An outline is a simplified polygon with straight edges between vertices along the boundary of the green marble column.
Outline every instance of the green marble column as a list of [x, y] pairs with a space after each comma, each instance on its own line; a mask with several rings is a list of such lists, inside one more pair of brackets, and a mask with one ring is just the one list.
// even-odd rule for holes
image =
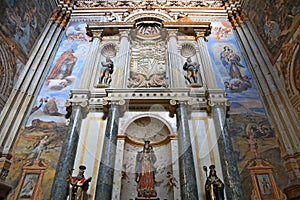
[[241, 187], [241, 183], [238, 169], [236, 159], [235, 161], [234, 153], [230, 137], [225, 125], [225, 111], [223, 106], [212, 106], [212, 110], [215, 127], [217, 135], [219, 151], [220, 153], [223, 177], [224, 177], [225, 189], [227, 199], [232, 200], [243, 200], [243, 192]]
[[72, 169], [74, 165], [77, 148], [79, 139], [79, 135], [83, 114], [82, 107], [77, 105], [72, 107], [72, 113], [70, 118], [70, 122], [68, 128], [68, 132], [63, 144], [60, 156], [57, 167], [56, 168], [56, 172], [52, 188], [50, 200], [63, 200], [67, 199], [68, 196], [69, 184], [66, 180], [68, 176], [68, 170]]
[[180, 103], [176, 108], [177, 127], [178, 135], [179, 158], [179, 175], [180, 179], [181, 199], [184, 200], [198, 200], [197, 184], [196, 179], [195, 168], [194, 164], [192, 148], [190, 135], [186, 105]]
[[113, 181], [115, 161], [116, 153], [117, 139], [119, 119], [120, 112], [119, 111], [119, 105], [115, 104], [111, 104], [108, 112], [107, 121], [104, 140], [103, 144], [102, 153], [98, 174], [96, 189], [95, 199], [100, 200], [112, 200]]

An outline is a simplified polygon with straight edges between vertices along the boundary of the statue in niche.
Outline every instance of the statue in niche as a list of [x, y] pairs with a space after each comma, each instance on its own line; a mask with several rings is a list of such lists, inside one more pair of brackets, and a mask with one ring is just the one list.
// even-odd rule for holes
[[200, 65], [198, 63], [194, 62], [193, 63], [191, 57], [188, 57], [186, 60], [186, 61], [183, 66], [183, 70], [187, 72], [187, 74], [185, 76], [186, 80], [190, 83], [188, 84], [198, 84], [202, 85], [202, 80], [197, 80], [199, 79], [198, 76], [199, 67]]
[[136, 176], [136, 180], [138, 184], [137, 191], [138, 189], [138, 197], [144, 197], [148, 198], [157, 196], [157, 192], [155, 190], [155, 182], [156, 184], [155, 178], [155, 174], [156, 168], [155, 170], [154, 164], [156, 161], [156, 157], [153, 150], [152, 146], [150, 145], [150, 141], [145, 141], [144, 146], [142, 151], [138, 152], [136, 159], [136, 172], [137, 172]]
[[111, 74], [112, 74], [114, 70], [114, 66], [113, 61], [109, 58], [107, 56], [106, 61], [102, 61], [101, 64], [102, 64], [102, 68], [99, 80], [99, 84], [109, 85], [110, 84], [112, 79], [111, 78]]
[[83, 165], [82, 165], [80, 166], [79, 167], [79, 171], [77, 175], [78, 176], [72, 176], [72, 170], [69, 170], [69, 175], [67, 179], [67, 181], [71, 186], [70, 190], [69, 191], [69, 199], [72, 200], [87, 200], [88, 198], [87, 191], [89, 186], [89, 182], [91, 182], [91, 177], [87, 179], [85, 178], [84, 173], [86, 169], [87, 168]]
[[[224, 185], [222, 181], [220, 180], [216, 174], [215, 165], [210, 165], [209, 170], [210, 168], [209, 175], [205, 183], [205, 188], [206, 200], [225, 200], [224, 193]], [[206, 173], [207, 173], [207, 168], [205, 165], [203, 168]], [[207, 177], [207, 174], [206, 175]]]

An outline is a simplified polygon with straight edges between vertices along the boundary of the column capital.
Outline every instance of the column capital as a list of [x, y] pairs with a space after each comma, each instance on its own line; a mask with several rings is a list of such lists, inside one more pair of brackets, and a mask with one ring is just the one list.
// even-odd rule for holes
[[104, 117], [105, 119], [108, 113], [109, 109], [109, 107], [110, 107], [114, 105], [120, 107], [118, 108], [122, 117], [123, 114], [126, 110], [128, 103], [125, 99], [113, 99], [113, 100], [108, 97], [106, 98], [104, 98], [102, 102], [103, 106]]
[[86, 35], [89, 35], [87, 36], [92, 37], [91, 41], [95, 40], [94, 39], [94, 38], [98, 38], [101, 42], [102, 38], [102, 35], [103, 29], [93, 29], [89, 27], [91, 26], [87, 25], [86, 30]]
[[229, 109], [230, 103], [228, 99], [224, 96], [226, 95], [224, 90], [219, 90], [215, 89], [217, 90], [209, 90], [208, 93], [208, 101], [207, 103], [208, 107], [208, 111], [210, 112], [212, 108], [219, 107], [223, 108], [224, 112], [225, 112]]
[[57, 18], [62, 10], [62, 5], [58, 5], [56, 9], [50, 18], [50, 20], [55, 21], [56, 21]]
[[65, 103], [65, 106], [68, 113], [67, 112], [67, 116], [70, 116], [72, 109], [72, 107], [76, 106], [80, 106], [83, 110], [83, 116], [86, 116], [87, 112], [88, 114], [89, 106], [90, 92], [89, 90], [81, 89], [77, 89], [75, 90], [71, 90], [71, 92], [70, 99], [67, 99]]
[[119, 29], [120, 34], [120, 38], [126, 37], [127, 39], [129, 36], [130, 30], [128, 29]]
[[63, 17], [62, 21], [61, 21], [60, 25], [64, 28], [66, 27], [69, 21], [71, 15], [71, 11], [66, 11], [66, 13]]
[[169, 101], [170, 105], [169, 103], [169, 108], [170, 116], [173, 117], [174, 117], [175, 111], [176, 113], [176, 108], [181, 105], [182, 107], [182, 105], [186, 106], [188, 114], [189, 113], [193, 110], [192, 109], [194, 103], [192, 98], [181, 99], [179, 98], [177, 99], [172, 99]]
[[178, 29], [167, 29], [168, 33], [168, 39], [172, 37], [177, 37]]
[[234, 28], [242, 24], [247, 18], [244, 12], [242, 12], [242, 9], [240, 4], [236, 4], [232, 6], [227, 9], [228, 18], [231, 23], [233, 27]]
[[196, 31], [195, 29], [196, 36], [195, 37], [196, 41], [200, 40], [202, 37], [204, 41], [207, 42], [208, 40], [206, 36], [208, 36], [204, 33], [206, 32]]

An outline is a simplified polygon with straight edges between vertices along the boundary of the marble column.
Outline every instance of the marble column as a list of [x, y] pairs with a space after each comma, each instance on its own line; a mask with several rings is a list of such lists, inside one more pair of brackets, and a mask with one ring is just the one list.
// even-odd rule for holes
[[178, 53], [177, 40], [177, 36], [176, 38], [177, 32], [177, 30], [168, 30], [168, 41], [167, 45], [168, 59], [168, 68], [170, 69], [169, 74], [169, 80], [171, 80], [170, 85], [171, 87], [175, 88], [182, 87], [182, 84], [184, 84], [184, 82], [182, 78], [183, 76], [180, 69], [181, 65], [181, 63], [179, 59], [180, 54]]
[[112, 200], [113, 186], [113, 181], [116, 153], [117, 139], [119, 120], [120, 111], [119, 110], [119, 105], [114, 102], [113, 104], [112, 102], [108, 111], [107, 122], [103, 144], [103, 148], [100, 164], [98, 171], [97, 183], [96, 188], [95, 199], [108, 200]]
[[115, 67], [116, 67], [116, 71], [113, 75], [114, 82], [113, 80], [112, 85], [112, 87], [115, 88], [126, 88], [127, 79], [129, 76], [130, 67], [129, 69], [130, 60], [129, 62], [130, 56], [130, 45], [128, 37], [129, 35], [130, 30], [120, 30], [120, 41], [119, 50], [117, 55]]
[[80, 105], [76, 105], [72, 107], [72, 113], [70, 118], [70, 122], [68, 126], [68, 132], [64, 141], [61, 152], [59, 160], [56, 168], [56, 172], [52, 188], [50, 200], [57, 200], [59, 199], [62, 200], [67, 199], [68, 195], [69, 187], [69, 183], [65, 180], [68, 176], [68, 171], [72, 169], [74, 164], [79, 138], [81, 123], [83, 116], [83, 109]]
[[203, 86], [205, 86], [212, 89], [218, 88], [217, 85], [217, 84], [213, 70], [213, 66], [211, 60], [211, 58], [209, 54], [207, 44], [204, 37], [203, 33], [199, 32], [197, 32], [197, 40], [199, 51], [200, 58], [198, 58], [201, 62], [202, 65], [201, 70], [203, 70], [204, 71], [200, 72], [204, 74], [203, 81]]
[[179, 165], [179, 175], [180, 181], [181, 199], [184, 200], [197, 200], [198, 198], [196, 175], [194, 165], [193, 154], [188, 121], [187, 110], [185, 103], [180, 103], [176, 108], [177, 129], [178, 133]]
[[93, 37], [91, 46], [90, 46], [88, 54], [84, 65], [84, 69], [81, 82], [80, 83], [79, 89], [88, 89], [91, 87], [93, 87], [92, 78], [96, 75], [92, 73], [94, 73], [94, 69], [96, 65], [97, 57], [99, 53], [99, 51], [101, 40], [101, 31], [98, 32], [94, 33], [93, 32]]
[[234, 153], [229, 133], [225, 127], [225, 121], [226, 115], [225, 111], [224, 106], [220, 106], [216, 105], [217, 106], [212, 106], [212, 112], [216, 131], [217, 135], [218, 145], [219, 150], [221, 159], [220, 159], [222, 167], [222, 172], [224, 180], [226, 196], [228, 198], [226, 199], [239, 200], [243, 199], [243, 195], [239, 173], [236, 160], [235, 161]]

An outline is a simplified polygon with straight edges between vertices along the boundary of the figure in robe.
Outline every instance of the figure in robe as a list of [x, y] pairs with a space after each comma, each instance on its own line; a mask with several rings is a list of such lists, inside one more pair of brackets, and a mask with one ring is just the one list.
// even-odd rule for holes
[[158, 195], [157, 194], [155, 190], [155, 174], [156, 168], [155, 170], [154, 164], [156, 161], [156, 157], [153, 150], [152, 146], [150, 145], [150, 141], [145, 141], [144, 146], [142, 151], [138, 152], [136, 159], [136, 169], [137, 173], [136, 180], [138, 184], [138, 189], [137, 187], [138, 193], [138, 197], [155, 197]]
[[91, 182], [91, 177], [87, 179], [85, 178], [84, 173], [86, 169], [87, 168], [83, 165], [82, 165], [80, 166], [79, 167], [79, 171], [77, 175], [78, 176], [72, 176], [72, 172], [73, 171], [69, 170], [69, 178], [68, 176], [67, 181], [71, 186], [71, 187], [69, 191], [69, 200], [87, 200], [88, 198], [87, 191], [89, 187], [89, 182]]
[[56, 62], [53, 69], [48, 77], [48, 81], [50, 79], [64, 79], [69, 76], [71, 76], [74, 66], [76, 63], [77, 59], [78, 58], [73, 55], [74, 51], [73, 49], [70, 49], [61, 54], [61, 55]]
[[187, 72], [187, 74], [185, 76], [186, 80], [190, 83], [189, 84], [197, 83], [201, 85], [202, 85], [202, 80], [200, 79], [199, 81], [198, 76], [199, 66], [201, 66], [197, 63], [195, 62], [192, 62], [191, 58], [189, 56], [186, 60], [186, 61], [183, 66], [183, 70]]
[[112, 80], [111, 77], [112, 72], [113, 74], [114, 69], [114, 65], [113, 61], [109, 58], [106, 58], [106, 61], [101, 62], [102, 66], [102, 68], [99, 80], [99, 84], [105, 84], [109, 85], [110, 84]]
[[210, 169], [209, 175], [205, 183], [205, 186], [206, 200], [225, 200], [224, 193], [224, 185], [222, 181], [220, 180], [216, 174], [215, 166], [214, 165], [210, 165], [209, 169]]

